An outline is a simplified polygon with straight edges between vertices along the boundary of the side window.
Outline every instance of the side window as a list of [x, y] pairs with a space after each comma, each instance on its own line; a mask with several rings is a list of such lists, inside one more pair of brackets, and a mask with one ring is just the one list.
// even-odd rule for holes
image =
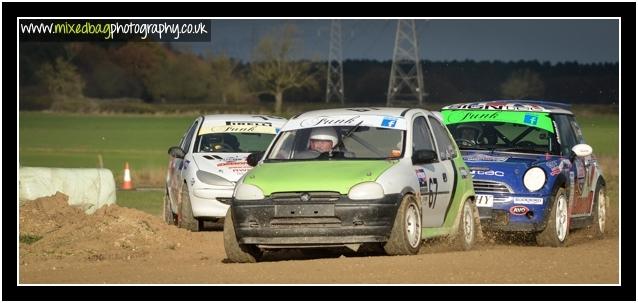
[[413, 150], [435, 150], [434, 144], [432, 143], [432, 139], [425, 119], [423, 116], [419, 116], [414, 120], [413, 127]]
[[581, 129], [575, 120], [573, 116], [569, 116], [568, 119], [570, 122], [570, 124], [575, 135], [577, 143], [579, 144], [581, 143], [585, 143], [582, 133]]
[[555, 118], [556, 125], [561, 148], [561, 154], [565, 156], [570, 154], [571, 148], [578, 143], [573, 130], [570, 122], [567, 115], [556, 115]]
[[456, 158], [456, 151], [454, 145], [451, 140], [447, 130], [435, 117], [429, 116], [428, 118], [431, 126], [439, 149], [439, 156], [441, 160], [446, 160]]
[[198, 121], [195, 121], [185, 136], [182, 142], [181, 146], [183, 150], [188, 154], [189, 150], [193, 136], [198, 127]]

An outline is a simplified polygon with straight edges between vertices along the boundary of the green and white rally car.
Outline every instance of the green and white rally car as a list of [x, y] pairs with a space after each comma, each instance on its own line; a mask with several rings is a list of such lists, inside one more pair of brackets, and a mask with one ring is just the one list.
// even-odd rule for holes
[[224, 225], [224, 244], [228, 259], [235, 262], [254, 262], [259, 260], [265, 250], [287, 248], [348, 247], [356, 252], [362, 244], [383, 249], [389, 255], [417, 254], [423, 238], [444, 235], [452, 235], [461, 249], [471, 249], [480, 230], [478, 212], [475, 206], [471, 175], [447, 129], [437, 117], [427, 110], [403, 108], [352, 108], [312, 111], [295, 116], [284, 125], [265, 153], [251, 154], [248, 163], [256, 166], [238, 181]]

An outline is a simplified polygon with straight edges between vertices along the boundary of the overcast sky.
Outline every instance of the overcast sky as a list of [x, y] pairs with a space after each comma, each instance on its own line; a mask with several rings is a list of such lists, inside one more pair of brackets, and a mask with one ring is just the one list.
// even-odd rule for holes
[[[451, 60], [496, 60], [505, 61], [528, 60], [549, 61], [553, 63], [568, 61], [577, 61], [582, 63], [619, 62], [619, 21], [615, 19], [566, 19], [560, 20], [542, 19], [532, 20], [444, 19], [421, 20], [416, 23], [421, 59], [438, 61]], [[297, 29], [303, 57], [327, 60], [330, 30], [330, 20], [307, 19], [303, 20], [218, 20], [212, 22], [212, 43], [175, 43], [175, 47], [191, 49], [198, 53], [212, 52], [217, 53], [224, 52], [231, 56], [245, 61], [250, 59], [252, 49], [263, 35], [286, 24], [293, 24]], [[397, 23], [396, 19], [378, 19], [374, 20], [356, 19], [342, 19], [343, 51], [343, 59], [365, 59], [392, 60]]]

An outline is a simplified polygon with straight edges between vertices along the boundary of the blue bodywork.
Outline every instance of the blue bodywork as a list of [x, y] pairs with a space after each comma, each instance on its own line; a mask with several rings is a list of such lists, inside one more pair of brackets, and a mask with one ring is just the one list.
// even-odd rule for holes
[[[560, 156], [513, 153], [506, 152], [472, 151], [464, 150], [462, 153], [464, 160], [471, 170], [475, 184], [474, 188], [477, 195], [492, 195], [494, 199], [492, 208], [484, 207], [479, 207], [479, 215], [486, 225], [500, 230], [513, 231], [538, 231], [543, 230], [547, 215], [551, 208], [552, 196], [558, 186], [564, 186], [569, 190], [570, 173], [575, 173], [570, 160]], [[523, 177], [526, 171], [533, 167], [538, 167], [544, 170], [547, 180], [540, 190], [531, 193], [523, 184]], [[501, 193], [490, 185], [478, 186], [478, 181], [492, 181], [504, 184], [507, 189], [508, 193]], [[511, 214], [510, 209], [515, 206], [522, 206], [527, 207], [528, 211], [518, 214]], [[483, 190], [490, 187], [494, 190]], [[543, 199], [541, 203], [536, 199]], [[524, 198], [537, 198], [535, 199], [522, 199]]]
[[[446, 125], [452, 130], [466, 129], [457, 133], [455, 137], [457, 144], [468, 144], [461, 148], [462, 155], [472, 174], [476, 199], [482, 226], [489, 230], [539, 232], [545, 229], [554, 201], [554, 196], [559, 188], [563, 188], [568, 201], [568, 227], [583, 227], [592, 223], [593, 215], [594, 197], [599, 184], [604, 185], [604, 180], [600, 169], [593, 155], [576, 156], [571, 148], [578, 144], [584, 144], [584, 138], [567, 105], [553, 102], [521, 100], [501, 100], [450, 105], [443, 108], [442, 113], [446, 118]], [[519, 126], [521, 132], [500, 143], [504, 136], [501, 132], [499, 139], [493, 137], [492, 143], [479, 142], [480, 134], [486, 134], [489, 127], [494, 127], [507, 123]], [[547, 133], [539, 132], [538, 142], [547, 142], [548, 150], [530, 152], [514, 151], [520, 142], [534, 143], [521, 140], [534, 129], [540, 128]], [[545, 174], [545, 182], [541, 189], [531, 192], [523, 183], [525, 173], [534, 166], [542, 169]], [[471, 127], [481, 129], [476, 136], [477, 141], [471, 141], [464, 136], [472, 134]], [[536, 126], [542, 114], [544, 118], [544, 126]], [[483, 136], [486, 141], [490, 141], [490, 136]], [[530, 127], [529, 131], [523, 132], [524, 127]], [[455, 111], [461, 111], [459, 115], [455, 115]], [[491, 205], [484, 201], [492, 201]], [[559, 131], [560, 124], [564, 127]]]

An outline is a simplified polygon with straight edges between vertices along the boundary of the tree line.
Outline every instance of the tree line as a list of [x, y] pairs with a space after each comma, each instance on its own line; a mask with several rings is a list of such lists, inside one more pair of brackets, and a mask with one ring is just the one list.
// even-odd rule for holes
[[[261, 39], [255, 48], [251, 62], [242, 62], [221, 54], [199, 54], [175, 49], [171, 44], [152, 42], [113, 42], [105, 43], [73, 42], [69, 43], [35, 42], [19, 43], [19, 105], [21, 110], [35, 110], [78, 107], [97, 102], [116, 102], [126, 100], [151, 104], [228, 104], [273, 103], [273, 112], [280, 112], [285, 103], [325, 103], [326, 72], [327, 62], [295, 59], [299, 44], [293, 28], [284, 28]], [[596, 104], [618, 104], [619, 63], [582, 64], [575, 62], [550, 63], [534, 61], [503, 62], [499, 61], [433, 61], [423, 60], [421, 64], [424, 80], [425, 102], [444, 103], [501, 99], [537, 99], [573, 103]], [[343, 64], [345, 100], [347, 104], [385, 104], [392, 62], [372, 60], [345, 60]]]

